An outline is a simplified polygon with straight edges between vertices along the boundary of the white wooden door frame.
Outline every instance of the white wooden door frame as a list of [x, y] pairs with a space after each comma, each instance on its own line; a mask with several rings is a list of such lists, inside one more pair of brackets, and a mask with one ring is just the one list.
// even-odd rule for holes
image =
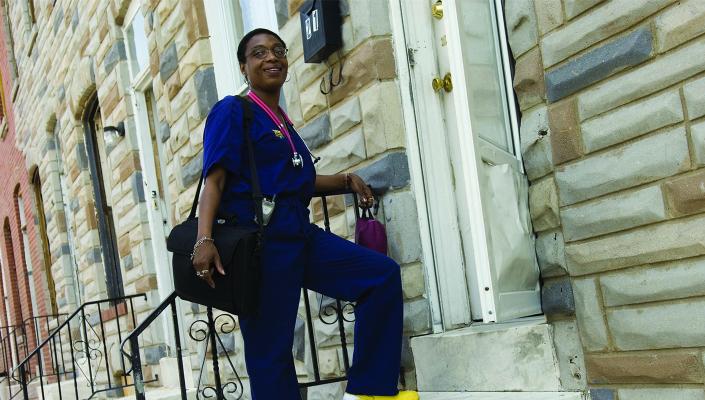
[[[168, 213], [166, 209], [166, 199], [161, 199], [159, 194], [157, 173], [154, 155], [145, 91], [151, 88], [152, 82], [148, 65], [141, 71], [132, 71], [133, 63], [129, 66], [132, 79], [128, 92], [133, 109], [135, 136], [142, 172], [142, 178], [145, 197], [150, 234], [149, 247], [145, 246], [147, 251], [143, 255], [143, 268], [145, 273], [154, 271], [157, 281], [157, 300], [149, 295], [148, 300], [155, 306], [174, 291], [173, 275], [171, 265], [171, 257], [166, 247], [165, 217]], [[175, 345], [173, 327], [168, 317], [164, 315], [157, 322], [164, 338], [164, 343], [173, 349]], [[141, 10], [139, 1], [134, 1], [128, 9], [123, 27], [127, 29], [135, 16]], [[183, 315], [180, 305], [177, 301], [177, 307], [179, 318]]]
[[458, 205], [453, 194], [453, 172], [450, 163], [442, 104], [438, 96], [431, 88], [431, 80], [439, 75], [433, 40], [433, 30], [430, 24], [430, 8], [403, 5], [403, 0], [390, 0], [390, 13], [401, 94], [407, 141], [407, 152], [413, 191], [417, 204], [422, 245], [422, 252], [426, 276], [427, 295], [430, 302], [434, 331], [457, 328], [472, 322], [460, 231], [457, 214]]

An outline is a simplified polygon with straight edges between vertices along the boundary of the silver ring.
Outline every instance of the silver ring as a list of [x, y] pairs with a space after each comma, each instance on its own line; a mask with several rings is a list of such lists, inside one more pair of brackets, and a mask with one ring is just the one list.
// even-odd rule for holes
[[196, 271], [196, 275], [197, 277], [202, 278], [206, 277], [210, 272], [210, 271], [206, 269], [207, 270], [202, 270]]

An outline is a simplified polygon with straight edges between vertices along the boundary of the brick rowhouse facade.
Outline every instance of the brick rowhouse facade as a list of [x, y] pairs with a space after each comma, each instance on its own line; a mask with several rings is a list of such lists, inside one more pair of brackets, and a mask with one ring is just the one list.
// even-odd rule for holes
[[[34, 195], [30, 175], [23, 154], [17, 149], [12, 99], [17, 90], [14, 74], [14, 63], [8, 56], [6, 45], [7, 34], [5, 26], [0, 26], [0, 75], [2, 79], [2, 96], [3, 103], [0, 139], [0, 180], [2, 187], [0, 194], [0, 218], [2, 241], [1, 245], [2, 262], [0, 300], [0, 319], [2, 327], [18, 325], [32, 316], [53, 314], [48, 295], [44, 261], [35, 212]], [[27, 332], [30, 348], [35, 346], [35, 337], [33, 324], [29, 324]], [[33, 302], [30, 292], [30, 279], [32, 279], [35, 290], [35, 298]], [[20, 212], [24, 215], [25, 227], [21, 225]], [[28, 264], [33, 266], [32, 275], [28, 274]], [[25, 259], [28, 253], [29, 260]]]

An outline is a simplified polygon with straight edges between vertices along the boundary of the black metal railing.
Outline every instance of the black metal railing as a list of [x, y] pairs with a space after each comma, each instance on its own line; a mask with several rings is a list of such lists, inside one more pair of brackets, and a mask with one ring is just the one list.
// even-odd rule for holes
[[[42, 340], [38, 340], [38, 345], [24, 356], [10, 372], [10, 376], [16, 384], [9, 386], [9, 399], [21, 395], [24, 400], [38, 396], [42, 399], [46, 399], [48, 394], [53, 398], [60, 400], [64, 398], [87, 399], [99, 393], [110, 392], [114, 395], [120, 395], [122, 388], [133, 386], [125, 373], [125, 361], [120, 352], [116, 350], [117, 360], [110, 351], [121, 342], [125, 331], [131, 330], [136, 324], [135, 301], [139, 299], [146, 300], [146, 294], [136, 294], [117, 298], [86, 302], [69, 315]], [[37, 393], [30, 393], [35, 388]]]
[[61, 323], [61, 319], [66, 317], [68, 314], [53, 314], [49, 315], [33, 316], [24, 320], [19, 324], [0, 327], [0, 356], [3, 360], [0, 363], [0, 383], [9, 378], [9, 374], [16, 361], [24, 358], [31, 352], [42, 339], [46, 337]]
[[[171, 320], [181, 399], [186, 400], [190, 390], [195, 390], [195, 398], [241, 399], [245, 392], [242, 379], [224, 342], [224, 335], [230, 335], [235, 331], [237, 324], [235, 317], [226, 313], [218, 313], [210, 307], [206, 307], [205, 317], [196, 318], [190, 323], [187, 336], [195, 343], [205, 343], [203, 354], [199, 359], [198, 377], [193, 388], [187, 388], [187, 375], [194, 372], [184, 366], [184, 358], [190, 355], [188, 348], [183, 346], [186, 335], [181, 334], [177, 299], [178, 295], [174, 292], [170, 295], [137, 326], [122, 342], [122, 353], [132, 361], [130, 373], [134, 382], [136, 399], [143, 400], [147, 397], [145, 384], [139, 338], [159, 317], [169, 307], [171, 315]], [[317, 294], [318, 309], [316, 318], [324, 325], [337, 325], [343, 357], [343, 372], [337, 376], [322, 376], [319, 366], [315, 323], [308, 289], [303, 289], [306, 327], [306, 332], [312, 369], [312, 379], [298, 384], [303, 392], [309, 387], [345, 381], [350, 364], [347, 333], [345, 322], [354, 323], [354, 304], [330, 298]], [[316, 193], [321, 199], [324, 229], [330, 232], [331, 228], [328, 206], [328, 196], [345, 196], [353, 202], [355, 218], [359, 218], [358, 200], [355, 194], [347, 191]], [[212, 368], [213, 376], [208, 376], [207, 361]]]

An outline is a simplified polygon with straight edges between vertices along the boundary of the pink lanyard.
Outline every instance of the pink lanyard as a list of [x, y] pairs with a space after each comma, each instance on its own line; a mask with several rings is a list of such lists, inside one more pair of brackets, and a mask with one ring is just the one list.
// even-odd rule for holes
[[[303, 159], [296, 150], [295, 146], [292, 140], [286, 124], [280, 120], [267, 104], [264, 103], [253, 91], [249, 91], [247, 95], [252, 101], [262, 108], [287, 139], [293, 152], [292, 161], [293, 167], [303, 167]], [[279, 110], [289, 124], [292, 124], [287, 114], [283, 110], [279, 109]]]

